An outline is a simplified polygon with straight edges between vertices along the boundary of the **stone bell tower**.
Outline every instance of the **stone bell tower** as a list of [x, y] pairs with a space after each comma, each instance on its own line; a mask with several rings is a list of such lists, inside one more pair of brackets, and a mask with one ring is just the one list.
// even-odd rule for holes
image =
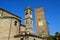
[[35, 11], [36, 22], [36, 26], [37, 30], [36, 28], [37, 32], [37, 36], [38, 35], [42, 37], [47, 37], [49, 33], [48, 34], [48, 29], [45, 17], [44, 10], [43, 8], [36, 8]]
[[24, 23], [26, 26], [26, 31], [31, 32], [29, 33], [33, 33], [33, 25], [32, 14], [32, 9], [31, 11], [30, 7], [27, 7], [25, 10], [25, 16]]

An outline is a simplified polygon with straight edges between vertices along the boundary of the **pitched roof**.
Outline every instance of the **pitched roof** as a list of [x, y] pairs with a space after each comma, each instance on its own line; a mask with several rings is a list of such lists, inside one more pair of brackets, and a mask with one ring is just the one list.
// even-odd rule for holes
[[23, 31], [21, 32], [13, 37], [15, 37], [15, 38], [23, 36], [30, 36], [34, 37], [43, 38], [39, 36], [29, 32], [28, 34], [27, 31]]
[[22, 18], [10, 12], [5, 10], [6, 9], [0, 8], [0, 10], [5, 11], [6, 12], [19, 18]]
[[27, 6], [24, 11], [28, 9], [32, 10], [30, 6]]
[[20, 26], [26, 27], [26, 25], [20, 24]]

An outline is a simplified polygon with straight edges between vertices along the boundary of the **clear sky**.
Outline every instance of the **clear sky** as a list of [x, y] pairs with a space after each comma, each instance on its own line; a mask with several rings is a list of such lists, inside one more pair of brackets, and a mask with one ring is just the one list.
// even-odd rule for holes
[[24, 23], [23, 19], [24, 21], [24, 9], [28, 6], [30, 6], [33, 12], [33, 16], [34, 26], [34, 33], [36, 33], [36, 28], [35, 21], [34, 10], [35, 8], [39, 8], [44, 7], [46, 18], [46, 19], [49, 23], [49, 29], [50, 35], [54, 35], [56, 31], [57, 32], [60, 32], [60, 0], [0, 0], [0, 8], [2, 8], [13, 13], [14, 14], [15, 14], [21, 17], [22, 19], [21, 18], [22, 22], [22, 25]]

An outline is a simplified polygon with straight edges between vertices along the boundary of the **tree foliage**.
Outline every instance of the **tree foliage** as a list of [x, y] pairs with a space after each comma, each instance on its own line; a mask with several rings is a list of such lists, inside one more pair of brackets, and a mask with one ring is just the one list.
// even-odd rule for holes
[[50, 36], [49, 35], [48, 40], [55, 40], [55, 37], [54, 36]]
[[58, 32], [55, 33], [55, 38], [59, 40], [60, 40], [60, 33]]

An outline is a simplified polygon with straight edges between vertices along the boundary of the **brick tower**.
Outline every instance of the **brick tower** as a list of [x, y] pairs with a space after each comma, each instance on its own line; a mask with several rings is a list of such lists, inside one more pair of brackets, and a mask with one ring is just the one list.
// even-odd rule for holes
[[48, 34], [48, 29], [45, 17], [44, 13], [44, 9], [42, 8], [36, 8], [35, 11], [36, 22], [36, 26], [37, 34], [38, 35], [42, 37], [47, 37], [49, 33]]

